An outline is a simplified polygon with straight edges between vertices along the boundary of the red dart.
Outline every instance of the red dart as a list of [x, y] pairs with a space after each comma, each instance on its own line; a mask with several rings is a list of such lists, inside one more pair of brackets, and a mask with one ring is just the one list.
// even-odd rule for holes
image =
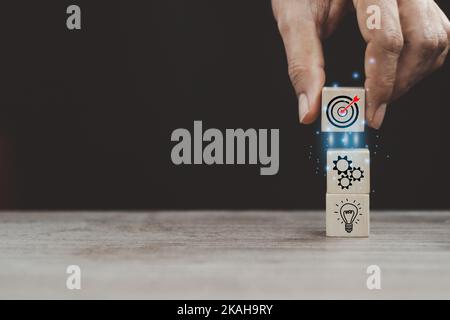
[[349, 108], [355, 103], [359, 102], [360, 100], [361, 99], [357, 96], [354, 96], [354, 97], [351, 103], [349, 104], [344, 108], [339, 111], [341, 114], [345, 113], [348, 109]]

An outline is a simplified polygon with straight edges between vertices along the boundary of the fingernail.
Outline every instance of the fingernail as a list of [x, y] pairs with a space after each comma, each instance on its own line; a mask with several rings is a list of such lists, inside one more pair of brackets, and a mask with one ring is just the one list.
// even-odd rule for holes
[[375, 113], [372, 122], [372, 124], [375, 129], [379, 129], [381, 126], [383, 122], [385, 116], [387, 105], [388, 104], [382, 104]]
[[306, 115], [308, 114], [309, 110], [309, 104], [307, 96], [305, 94], [301, 94], [299, 98], [299, 113], [300, 123], [303, 123], [303, 121]]

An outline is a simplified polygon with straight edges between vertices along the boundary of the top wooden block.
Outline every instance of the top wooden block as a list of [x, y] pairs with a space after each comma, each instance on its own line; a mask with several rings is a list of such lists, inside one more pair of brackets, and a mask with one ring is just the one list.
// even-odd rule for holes
[[365, 126], [365, 88], [337, 87], [324, 87], [322, 91], [322, 111], [321, 128], [322, 132], [364, 132]]

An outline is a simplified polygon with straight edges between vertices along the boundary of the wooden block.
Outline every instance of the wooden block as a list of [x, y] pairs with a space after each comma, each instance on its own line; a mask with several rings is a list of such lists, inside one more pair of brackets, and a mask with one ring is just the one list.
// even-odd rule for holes
[[327, 152], [327, 192], [334, 194], [370, 194], [370, 154], [368, 149], [329, 149]]
[[326, 193], [326, 235], [329, 237], [369, 237], [369, 195], [365, 194], [332, 194]]
[[333, 87], [324, 87], [322, 91], [322, 112], [321, 127], [323, 132], [363, 132], [365, 127], [365, 88]]

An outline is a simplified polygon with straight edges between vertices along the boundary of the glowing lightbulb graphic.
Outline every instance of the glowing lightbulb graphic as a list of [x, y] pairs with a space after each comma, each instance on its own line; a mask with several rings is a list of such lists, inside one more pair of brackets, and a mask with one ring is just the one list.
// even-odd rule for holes
[[[356, 200], [353, 201], [353, 203], [346, 199], [347, 202], [341, 201], [341, 204], [339, 212], [340, 215], [341, 223], [345, 223], [345, 231], [350, 234], [353, 230], [353, 224], [359, 222], [358, 215], [362, 215], [360, 212], [361, 208], [361, 204], [359, 203], [356, 204]], [[339, 207], [338, 203], [335, 205]]]

